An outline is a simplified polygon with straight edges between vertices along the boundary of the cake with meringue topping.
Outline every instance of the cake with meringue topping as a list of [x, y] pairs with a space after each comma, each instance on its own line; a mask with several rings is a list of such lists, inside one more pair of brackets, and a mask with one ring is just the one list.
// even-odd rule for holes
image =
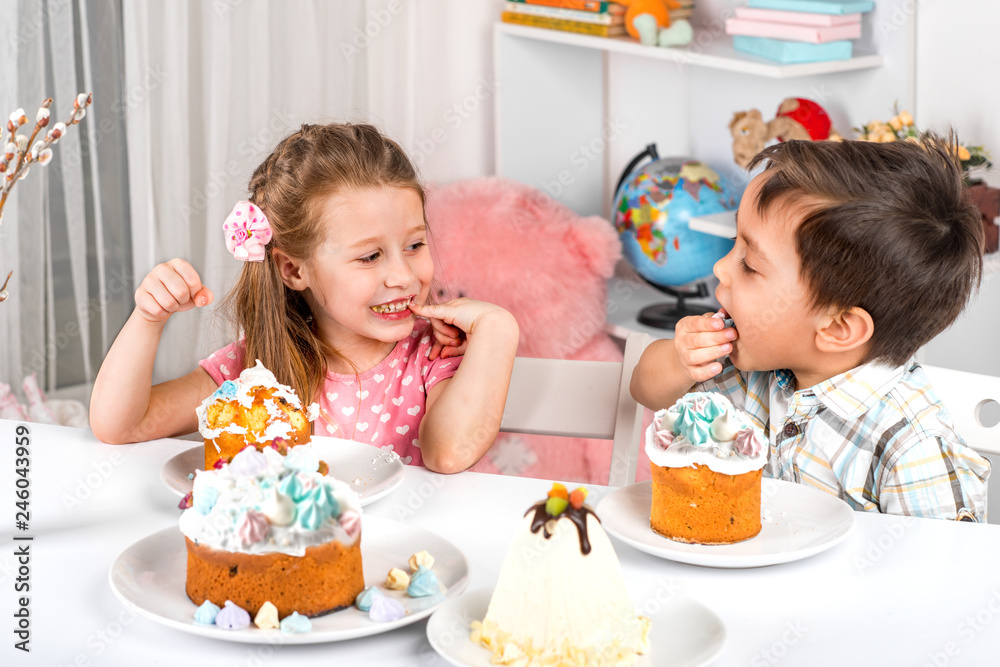
[[304, 410], [299, 398], [290, 387], [279, 383], [273, 374], [258, 359], [255, 366], [243, 370], [237, 380], [227, 380], [197, 408], [199, 430], [204, 438], [205, 454], [205, 469], [209, 470], [220, 462], [228, 461], [249, 444], [260, 449], [277, 441], [279, 448], [296, 446], [310, 441], [311, 423], [318, 416], [319, 408], [315, 402]]
[[638, 615], [627, 591], [620, 565], [611, 543], [595, 514], [584, 503], [587, 490], [581, 487], [570, 493], [561, 484], [554, 484], [546, 499], [530, 508], [519, 526], [509, 547], [484, 620], [472, 622], [471, 639], [492, 651], [492, 663], [525, 667], [547, 665], [580, 666], [593, 665], [628, 666], [649, 649], [650, 620]]
[[261, 451], [249, 446], [219, 468], [196, 472], [192, 493], [185, 497], [179, 528], [185, 536], [187, 551], [186, 593], [197, 606], [208, 600], [216, 604], [229, 600], [252, 614], [271, 601], [282, 619], [295, 611], [304, 616], [315, 616], [349, 606], [364, 588], [361, 548], [360, 500], [347, 484], [317, 472], [320, 462], [310, 443], [290, 449], [285, 456], [270, 446]]
[[724, 544], [742, 541], [756, 536], [762, 528], [760, 518], [762, 469], [767, 460], [768, 446], [762, 431], [752, 423], [748, 415], [738, 409], [722, 394], [711, 392], [692, 392], [684, 396], [668, 409], [657, 412], [647, 431], [645, 449], [651, 463], [652, 481], [651, 528], [659, 534], [679, 542], [709, 544]]

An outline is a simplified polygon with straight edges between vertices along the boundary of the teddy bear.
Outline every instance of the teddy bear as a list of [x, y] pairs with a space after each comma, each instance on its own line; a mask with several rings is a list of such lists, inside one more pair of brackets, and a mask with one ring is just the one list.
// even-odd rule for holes
[[[432, 294], [437, 301], [463, 296], [498, 304], [514, 314], [520, 328], [519, 357], [622, 361], [622, 351], [605, 331], [607, 284], [621, 255], [621, 244], [613, 225], [599, 216], [582, 217], [538, 189], [510, 180], [491, 176], [427, 189], [426, 208], [430, 242], [436, 268]], [[492, 448], [472, 470], [587, 483], [607, 484], [612, 442], [607, 440], [501, 433]]]
[[753, 156], [763, 149], [769, 140], [774, 139], [781, 142], [791, 140], [827, 140], [840, 141], [842, 137], [833, 127], [827, 112], [817, 103], [804, 98], [786, 98], [779, 105], [775, 118], [765, 123], [759, 110], [755, 109], [736, 112], [729, 125], [730, 132], [733, 138], [732, 150], [735, 162], [745, 168]]
[[617, 4], [626, 6], [625, 21], [626, 32], [634, 39], [647, 46], [682, 46], [690, 43], [693, 37], [693, 30], [690, 23], [684, 19], [671, 22], [670, 10], [682, 9], [683, 5], [677, 0], [616, 0]]

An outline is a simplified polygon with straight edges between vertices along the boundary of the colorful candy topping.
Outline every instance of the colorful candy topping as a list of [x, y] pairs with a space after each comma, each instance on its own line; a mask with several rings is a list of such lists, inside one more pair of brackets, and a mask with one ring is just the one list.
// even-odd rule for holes
[[355, 537], [359, 534], [361, 522], [359, 513], [351, 511], [346, 511], [341, 514], [340, 519], [341, 525], [347, 533], [349, 537]]
[[656, 430], [656, 444], [662, 449], [667, 449], [676, 442], [699, 448], [715, 448], [720, 443], [735, 442], [735, 451], [744, 456], [757, 456], [765, 449], [766, 444], [758, 430], [738, 413], [726, 397], [714, 392], [693, 392], [684, 396], [669, 409], [655, 413], [653, 426]]
[[263, 541], [269, 533], [270, 527], [267, 516], [263, 513], [252, 510], [248, 510], [242, 515], [237, 524], [237, 534], [244, 545], [254, 544]]
[[296, 513], [295, 503], [286, 495], [271, 487], [261, 506], [261, 510], [271, 524], [277, 526], [287, 526], [291, 524], [295, 521]]
[[279, 436], [274, 438], [267, 446], [273, 449], [283, 456], [287, 454], [289, 448], [287, 442], [285, 438]]
[[410, 577], [406, 572], [398, 568], [391, 568], [387, 576], [384, 586], [390, 590], [407, 590], [410, 583]]
[[745, 429], [736, 434], [736, 448], [739, 453], [748, 456], [758, 456], [767, 446], [756, 430], [752, 429]]
[[386, 622], [396, 620], [403, 617], [406, 612], [402, 604], [397, 600], [388, 597], [375, 587], [370, 587], [361, 592], [355, 600], [355, 606], [360, 610], [368, 613], [371, 620], [378, 622]]
[[329, 519], [340, 515], [339, 503], [327, 485], [320, 485], [307, 491], [303, 485], [303, 494], [300, 500], [296, 501], [297, 521], [300, 526], [307, 530], [315, 530]]
[[227, 380], [220, 385], [212, 395], [213, 399], [231, 400], [235, 398], [237, 393], [238, 387], [235, 381]]
[[400, 619], [406, 614], [403, 604], [396, 600], [383, 595], [376, 595], [373, 599], [368, 613], [371, 620], [378, 622], [388, 622]]
[[375, 597], [382, 595], [382, 593], [375, 587], [368, 587], [358, 594], [355, 600], [355, 606], [360, 610], [364, 612], [368, 612]]
[[189, 492], [183, 496], [181, 500], [178, 504], [178, 508], [183, 510], [193, 507], [193, 496], [192, 492]]
[[564, 485], [554, 482], [551, 489], [547, 495], [547, 499], [533, 506], [525, 513], [535, 512], [531, 525], [531, 532], [536, 533], [544, 528], [543, 535], [546, 539], [551, 537], [555, 528], [555, 522], [563, 518], [571, 520], [576, 526], [579, 533], [581, 552], [585, 555], [591, 551], [591, 547], [587, 533], [586, 518], [588, 514], [594, 514], [584, 504], [588, 492], [584, 487], [580, 487], [569, 493]]
[[250, 616], [248, 612], [235, 604], [231, 601], [227, 600], [224, 606], [218, 613], [215, 620], [217, 626], [227, 630], [240, 630], [248, 628], [250, 624]]
[[587, 488], [579, 487], [571, 493], [568, 492], [565, 486], [559, 483], [553, 483], [552, 489], [548, 492], [545, 507], [547, 514], [553, 517], [557, 517], [565, 511], [569, 506], [578, 511], [582, 506], [588, 494]]
[[262, 453], [257, 451], [254, 447], [248, 446], [235, 455], [229, 465], [231, 473], [237, 478], [243, 478], [256, 476], [262, 472], [267, 468], [267, 459]]
[[254, 623], [258, 628], [265, 629], [274, 629], [279, 628], [278, 611], [275, 605], [267, 600], [260, 608], [254, 618]]
[[194, 615], [194, 620], [198, 623], [206, 625], [210, 625], [215, 624], [220, 608], [209, 600], [207, 600], [199, 606]]
[[[199, 471], [194, 480], [192, 497], [180, 505], [190, 504], [190, 510], [181, 515], [179, 524], [182, 532], [194, 542], [231, 551], [250, 553], [277, 552], [299, 556], [310, 546], [330, 541], [355, 542], [361, 533], [360, 503], [356, 493], [345, 483], [331, 477], [288, 468], [289, 457], [283, 457], [272, 448], [247, 448], [237, 454], [232, 461], [217, 471]], [[313, 448], [309, 443], [294, 449], [305, 449], [306, 455]]]
[[298, 634], [310, 632], [313, 627], [309, 618], [301, 615], [293, 611], [292, 614], [281, 620], [280, 625], [281, 632], [287, 634]]
[[430, 569], [434, 565], [434, 557], [425, 550], [412, 554], [408, 560], [408, 564], [412, 572], [416, 572], [420, 566]]
[[196, 511], [203, 516], [209, 514], [218, 499], [218, 490], [213, 487], [207, 487], [194, 498], [193, 504]]
[[410, 583], [406, 589], [407, 594], [411, 597], [426, 597], [442, 593], [438, 579], [432, 570], [419, 565], [417, 570], [410, 579]]
[[316, 472], [319, 466], [319, 460], [317, 454], [310, 448], [305, 448], [293, 447], [288, 450], [287, 454], [286, 467], [293, 470], [310, 473]]

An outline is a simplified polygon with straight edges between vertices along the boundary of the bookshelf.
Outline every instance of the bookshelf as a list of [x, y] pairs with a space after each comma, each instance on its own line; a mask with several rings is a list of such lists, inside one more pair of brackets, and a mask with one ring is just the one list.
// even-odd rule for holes
[[493, 29], [495, 96], [494, 172], [538, 187], [582, 214], [609, 215], [614, 188], [620, 171], [647, 143], [656, 142], [661, 156], [690, 156], [707, 162], [732, 181], [745, 184], [745, 174], [732, 162], [729, 123], [735, 111], [758, 108], [768, 120], [785, 97], [805, 97], [823, 104], [840, 133], [849, 136], [852, 128], [875, 118], [885, 118], [897, 102], [901, 108], [912, 108], [915, 97], [915, 18], [909, 0], [879, 0], [874, 11], [864, 17], [862, 37], [855, 42], [855, 57], [846, 61], [783, 65], [735, 51], [721, 27], [741, 0], [697, 0], [692, 23], [696, 29], [691, 46], [680, 48], [646, 47], [627, 38], [605, 38], [496, 22]]
[[873, 53], [859, 53], [849, 60], [787, 65], [783, 65], [761, 58], [737, 52], [728, 39], [720, 39], [708, 32], [710, 39], [702, 39], [706, 46], [702, 47], [697, 33], [691, 45], [684, 48], [655, 48], [644, 46], [627, 37], [605, 38], [497, 22], [494, 35], [507, 35], [527, 39], [533, 39], [605, 52], [624, 54], [704, 68], [715, 69], [775, 79], [785, 79], [880, 67], [883, 63], [883, 56]]
[[[706, 162], [738, 188], [746, 184], [747, 176], [732, 160], [729, 124], [735, 112], [755, 108], [770, 120], [783, 98], [800, 96], [822, 103], [839, 133], [850, 137], [851, 128], [877, 118], [886, 118], [896, 103], [902, 108], [914, 109], [916, 24], [911, 0], [879, 0], [874, 11], [864, 17], [862, 39], [855, 41], [855, 57], [845, 61], [783, 65], [735, 51], [720, 26], [742, 0], [697, 0], [692, 20], [696, 36], [688, 48], [647, 47], [626, 38], [604, 38], [497, 22], [493, 29], [495, 95], [494, 150], [495, 174], [538, 187], [580, 214], [610, 217], [615, 187], [623, 167], [649, 143], [656, 143], [660, 156], [687, 156]], [[667, 298], [651, 289], [628, 289], [628, 299], [616, 297], [614, 288], [624, 291], [619, 283], [609, 284], [609, 323], [621, 332], [634, 309]], [[706, 231], [731, 236], [729, 219], [696, 220]]]

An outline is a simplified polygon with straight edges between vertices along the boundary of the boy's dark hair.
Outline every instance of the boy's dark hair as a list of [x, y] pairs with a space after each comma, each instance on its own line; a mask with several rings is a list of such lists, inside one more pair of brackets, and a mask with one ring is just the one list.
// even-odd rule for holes
[[802, 276], [812, 293], [814, 309], [863, 307], [871, 316], [875, 326], [866, 360], [902, 365], [923, 345], [950, 325], [965, 307], [981, 278], [984, 240], [980, 215], [969, 199], [954, 141], [927, 134], [918, 142], [875, 143], [858, 141], [789, 141], [765, 148], [750, 161], [749, 170], [762, 163], [769, 176], [761, 188], [756, 206], [761, 216], [776, 203], [802, 204], [807, 211], [796, 232], [797, 251], [802, 264]]

